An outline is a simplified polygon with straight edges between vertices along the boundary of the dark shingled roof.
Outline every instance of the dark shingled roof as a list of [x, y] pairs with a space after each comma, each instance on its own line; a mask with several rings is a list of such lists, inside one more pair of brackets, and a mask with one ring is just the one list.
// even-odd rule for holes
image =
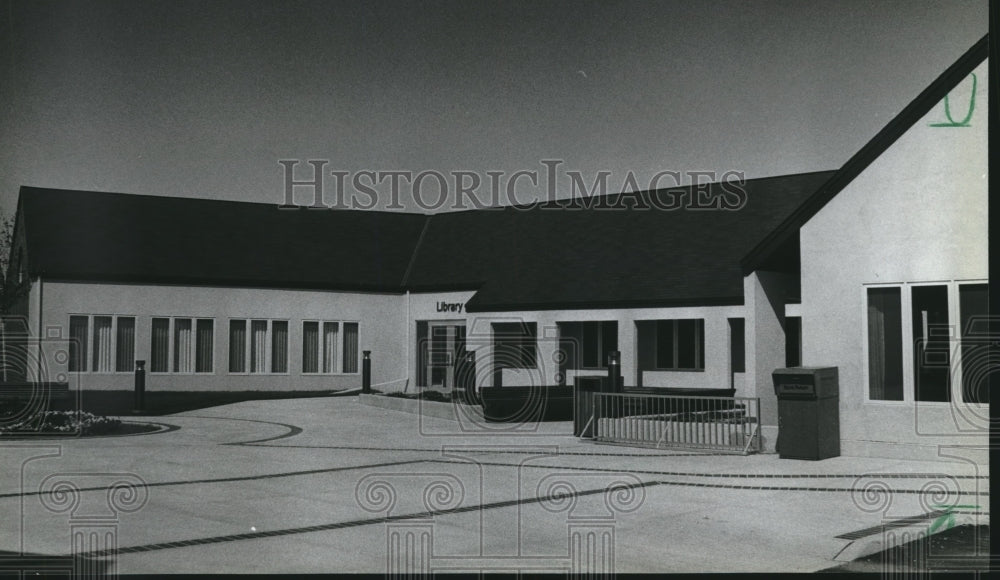
[[[480, 288], [465, 308], [470, 312], [484, 311], [732, 304], [743, 303], [743, 279], [739, 259], [834, 173], [823, 172], [750, 180], [740, 186], [746, 194], [744, 206], [737, 210], [668, 209], [671, 198], [665, 190], [657, 191], [661, 204], [639, 203], [640, 199], [650, 199], [650, 192], [606, 196], [588, 209], [580, 199], [523, 207], [436, 214], [431, 220], [412, 267], [407, 286], [413, 290], [457, 288]], [[722, 184], [708, 185], [708, 199], [721, 194]], [[690, 200], [691, 187], [673, 189], [684, 192]], [[740, 199], [728, 193], [730, 201]]]
[[[686, 304], [737, 304], [742, 302], [741, 258], [833, 174], [822, 172], [751, 180], [741, 185], [747, 203], [739, 210], [662, 209], [674, 200], [666, 190], [551, 202], [530, 207], [511, 207], [429, 215], [372, 211], [284, 209], [268, 204], [45, 189], [21, 188], [21, 218], [27, 244], [29, 274], [51, 279], [396, 292], [462, 289], [479, 290], [466, 307], [471, 311], [620, 307]], [[739, 201], [733, 182], [708, 185], [708, 197]], [[691, 187], [672, 190], [689, 196]], [[651, 194], [661, 203], [649, 204]]]
[[55, 279], [237, 286], [387, 291], [399, 292], [402, 280], [426, 216], [403, 213], [332, 210], [283, 209], [271, 204], [61, 190], [21, 187], [19, 203], [27, 247], [29, 274]]

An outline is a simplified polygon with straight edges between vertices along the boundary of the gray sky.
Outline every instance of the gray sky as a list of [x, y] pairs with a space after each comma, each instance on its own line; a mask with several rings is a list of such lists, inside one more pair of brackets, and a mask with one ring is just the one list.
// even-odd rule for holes
[[[535, 171], [544, 177], [543, 159], [564, 159], [559, 171], [579, 170], [589, 182], [597, 171], [610, 171], [609, 190], [619, 190], [630, 170], [642, 181], [663, 170], [744, 171], [747, 178], [830, 169], [838, 167], [987, 30], [987, 1], [633, 1], [503, 2], [75, 1], [3, 0], [0, 35], [0, 207], [12, 212], [20, 185], [281, 203], [284, 197], [283, 159], [329, 159], [326, 170], [474, 171], [483, 177], [480, 199], [488, 199], [487, 171]], [[528, 201], [536, 189], [523, 181], [516, 201]], [[300, 164], [296, 179], [311, 177], [311, 167]], [[424, 184], [432, 200], [438, 191], [435, 181]], [[403, 205], [418, 210], [404, 194]], [[569, 194], [562, 178], [560, 196]]]

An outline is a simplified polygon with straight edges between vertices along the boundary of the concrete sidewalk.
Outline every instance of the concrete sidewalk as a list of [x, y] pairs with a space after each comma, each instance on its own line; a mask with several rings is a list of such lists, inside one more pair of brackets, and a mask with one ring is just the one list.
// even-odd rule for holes
[[[988, 466], [965, 462], [927, 462], [841, 457], [815, 462], [779, 459], [776, 455], [735, 456], [597, 445], [572, 437], [570, 423], [546, 423], [516, 431], [496, 425], [471, 425], [361, 405], [352, 397], [247, 402], [151, 419], [180, 429], [144, 436], [3, 443], [0, 453], [6, 468], [0, 475], [0, 517], [5, 521], [0, 551], [56, 555], [71, 555], [71, 532], [95, 525], [94, 514], [106, 514], [116, 535], [119, 553], [111, 559], [100, 542], [76, 550], [114, 563], [117, 573], [192, 572], [283, 572], [492, 571], [747, 572], [815, 571], [881, 549], [885, 540], [925, 531], [936, 520], [988, 524]], [[136, 495], [115, 497], [107, 491], [117, 481], [132, 482]], [[54, 493], [59, 479], [79, 489], [75, 496]]]

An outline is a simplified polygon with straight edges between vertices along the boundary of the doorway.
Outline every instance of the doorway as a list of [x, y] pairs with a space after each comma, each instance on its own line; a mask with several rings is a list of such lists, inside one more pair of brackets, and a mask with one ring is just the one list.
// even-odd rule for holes
[[464, 387], [465, 378], [462, 368], [466, 352], [466, 330], [465, 323], [461, 321], [417, 321], [417, 385], [423, 387], [432, 387], [440, 389], [450, 389], [456, 387]]

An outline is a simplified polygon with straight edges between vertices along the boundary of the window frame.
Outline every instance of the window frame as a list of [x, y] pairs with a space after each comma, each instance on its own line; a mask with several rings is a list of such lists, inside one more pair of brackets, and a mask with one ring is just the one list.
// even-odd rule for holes
[[[67, 333], [71, 327], [72, 317], [82, 317], [87, 319], [85, 337], [86, 335], [86, 351], [81, 358], [83, 369], [77, 370], [69, 370], [69, 362], [67, 358], [67, 372], [82, 374], [105, 375], [129, 375], [134, 373], [136, 356], [138, 349], [138, 316], [133, 314], [97, 313], [90, 314], [71, 311], [68, 315]], [[105, 371], [95, 371], [93, 362], [95, 351], [93, 333], [95, 329], [94, 321], [95, 317], [111, 317], [111, 342], [110, 349], [112, 353], [112, 359], [111, 370]], [[118, 366], [118, 318], [131, 318], [133, 322], [133, 339], [132, 358], [130, 366], [133, 370], [121, 371], [117, 370]], [[72, 340], [72, 336], [68, 334], [69, 339]]]
[[[580, 343], [574, 358], [575, 366], [570, 367], [567, 365], [568, 370], [581, 371], [607, 371], [607, 353], [618, 350], [619, 324], [618, 319], [600, 320], [560, 320], [556, 322], [559, 333], [559, 340], [575, 340], [576, 336], [571, 333], [568, 337], [564, 332], [565, 325], [579, 325], [580, 333]], [[586, 331], [587, 324], [597, 324], [597, 330], [596, 334], [597, 340], [598, 366], [587, 366], [585, 353], [587, 349], [586, 342], [588, 335]], [[614, 348], [606, 349], [605, 340], [607, 331], [605, 326], [613, 326], [616, 340]]]
[[[636, 322], [651, 322], [653, 328], [652, 367], [642, 370], [649, 372], [705, 372], [705, 329], [705, 318], [679, 318], [642, 320]], [[678, 321], [695, 321], [695, 367], [679, 367], [679, 361], [680, 338]], [[673, 343], [673, 367], [659, 367], [658, 355], [660, 335], [659, 328], [661, 322], [671, 322]], [[638, 330], [636, 339], [638, 340]]]
[[[533, 369], [538, 368], [538, 338], [537, 321], [518, 321], [514, 322], [492, 322], [491, 331], [492, 342], [491, 346], [495, 360], [498, 360], [496, 348], [502, 344], [509, 348], [517, 348], [519, 352], [517, 365], [504, 364], [498, 368], [511, 369]], [[497, 332], [498, 324], [504, 327], [516, 325], [527, 331], [516, 334], [509, 332]], [[530, 365], [524, 361], [530, 356]], [[526, 356], [526, 349], [530, 349], [530, 355]]]
[[[969, 401], [965, 399], [966, 387], [965, 365], [967, 352], [972, 360], [969, 362], [976, 362], [974, 349], [977, 343], [982, 348], [989, 342], [988, 349], [994, 349], [995, 345], [990, 334], [997, 326], [989, 316], [989, 284], [988, 279], [980, 282], [974, 281], [958, 281], [956, 285], [957, 307], [958, 317], [956, 321], [956, 328], [959, 342], [955, 354], [955, 358], [960, 359], [960, 367], [955, 380], [958, 384], [957, 391], [952, 395], [959, 397], [955, 400], [964, 404], [989, 405], [991, 401]], [[986, 323], [985, 334], [976, 333], [971, 335], [966, 334], [968, 321], [963, 320], [964, 316], [962, 308], [962, 286], [984, 286], [986, 291]], [[972, 344], [965, 343], [966, 339], [971, 339]], [[990, 353], [995, 353], [995, 350], [989, 350], [987, 356], [988, 358]], [[987, 399], [990, 394], [987, 384]]]
[[[360, 346], [361, 342], [361, 325], [359, 320], [345, 319], [335, 319], [305, 318], [300, 320], [300, 343], [302, 347], [299, 354], [304, 356], [305, 344], [305, 324], [310, 323], [316, 323], [318, 327], [317, 356], [317, 371], [305, 371], [305, 357], [301, 356], [299, 362], [299, 374], [306, 376], [359, 376], [361, 366], [360, 362], [361, 356]], [[334, 350], [336, 358], [333, 371], [323, 372], [322, 346], [323, 332], [325, 324], [337, 324], [338, 327], [334, 346]], [[346, 324], [357, 324], [357, 343], [358, 358], [355, 362], [358, 370], [353, 372], [345, 371], [346, 361], [344, 354], [345, 339], [346, 334], [345, 329]]]
[[[147, 366], [149, 374], [158, 376], [175, 375], [179, 376], [198, 375], [214, 375], [216, 368], [216, 355], [215, 351], [217, 344], [216, 334], [217, 326], [215, 317], [182, 315], [172, 316], [150, 315], [149, 320], [149, 338], [148, 343], [150, 355]], [[192, 337], [190, 343], [191, 371], [174, 371], [176, 346], [176, 326], [175, 321], [180, 319], [190, 320]], [[167, 331], [167, 371], [153, 371], [153, 323], [154, 319], [164, 319], [168, 320]], [[211, 371], [197, 371], [197, 335], [198, 321], [207, 320], [212, 321], [212, 328]]]
[[[293, 342], [291, 338], [292, 328], [291, 319], [285, 318], [235, 317], [229, 317], [227, 321], [226, 330], [226, 349], [227, 357], [226, 364], [227, 374], [237, 376], [287, 376], [291, 375], [292, 355], [290, 348]], [[231, 321], [245, 321], [244, 355], [245, 371], [232, 371], [230, 355], [231, 337]], [[285, 322], [287, 326], [285, 351], [286, 349], [285, 372], [273, 372], [273, 322]], [[252, 326], [253, 321], [262, 321], [266, 322], [263, 357], [266, 369], [262, 371], [251, 371], [252, 365]]]
[[[949, 326], [956, 331], [952, 338], [956, 346], [960, 346], [959, 340], [961, 336], [959, 304], [959, 287], [965, 285], [989, 284], [989, 280], [981, 278], [933, 280], [904, 282], [885, 282], [860, 284], [861, 300], [861, 341], [862, 347], [860, 355], [861, 379], [864, 386], [863, 403], [867, 405], [906, 406], [920, 405], [942, 408], [956, 404], [965, 405], [972, 405], [976, 408], [984, 408], [990, 403], [972, 402], [964, 402], [962, 389], [964, 382], [960, 348], [950, 348], [949, 352], [950, 370], [949, 401], [921, 401], [916, 399], [916, 381], [914, 364], [915, 348], [914, 342], [915, 338], [912, 317], [913, 302], [912, 291], [913, 287], [930, 286], [945, 286], [947, 290], [947, 309]], [[901, 326], [903, 341], [903, 400], [896, 400], [871, 399], [869, 385], [870, 380], [867, 305], [867, 292], [869, 288], [900, 288]]]

